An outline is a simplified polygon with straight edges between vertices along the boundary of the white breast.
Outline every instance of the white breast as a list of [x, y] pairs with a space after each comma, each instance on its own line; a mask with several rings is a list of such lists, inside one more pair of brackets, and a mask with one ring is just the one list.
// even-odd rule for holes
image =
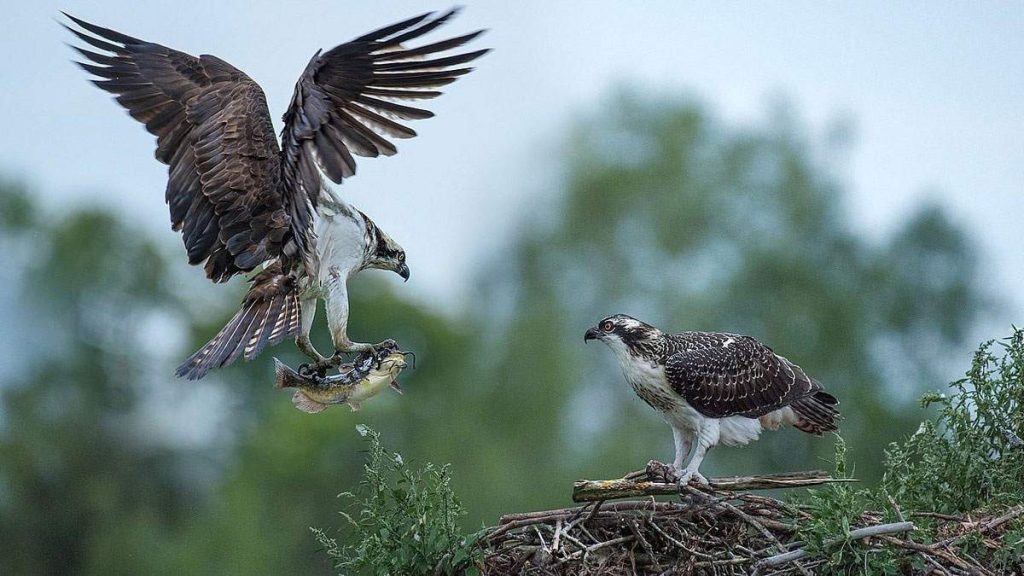
[[704, 417], [695, 410], [677, 393], [669, 386], [663, 366], [634, 356], [627, 352], [619, 357], [620, 363], [626, 380], [641, 399], [661, 414], [664, 420], [672, 426], [694, 431], [700, 429], [700, 422]]
[[342, 212], [322, 205], [318, 210], [318, 217], [315, 224], [315, 229], [317, 236], [317, 246], [320, 262], [319, 279], [322, 284], [326, 284], [332, 269], [335, 274], [342, 272], [347, 275], [355, 273], [361, 266], [365, 250], [365, 234], [361, 219], [355, 211]]

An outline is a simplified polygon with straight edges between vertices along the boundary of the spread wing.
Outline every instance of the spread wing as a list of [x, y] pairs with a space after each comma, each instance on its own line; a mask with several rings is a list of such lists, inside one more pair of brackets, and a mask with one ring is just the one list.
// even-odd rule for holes
[[665, 371], [669, 383], [675, 391], [684, 397], [691, 406], [703, 415], [717, 418], [734, 415], [757, 417], [790, 404], [821, 389], [820, 384], [808, 376], [800, 367], [777, 355], [769, 348], [751, 337], [726, 334], [693, 332], [667, 336], [671, 346], [676, 352], [668, 356]]
[[181, 231], [190, 264], [204, 263], [207, 277], [218, 283], [284, 252], [292, 237], [292, 226], [280, 187], [280, 155], [264, 95], [259, 86], [241, 71], [211, 55], [197, 57], [100, 27], [64, 14], [86, 32], [64, 26], [84, 42], [99, 52], [72, 46], [88, 62], [78, 62], [82, 68], [100, 78], [93, 83], [116, 96], [116, 100], [157, 139], [156, 159], [170, 166], [166, 194], [173, 229]]
[[294, 276], [283, 271], [280, 261], [275, 261], [252, 278], [250, 287], [243, 300], [241, 308], [227, 324], [206, 344], [177, 368], [177, 376], [194, 380], [199, 379], [212, 369], [228, 365], [241, 355], [251, 361], [268, 345], [273, 345], [298, 334], [300, 325], [300, 307], [296, 280]]
[[430, 111], [410, 106], [404, 102], [434, 98], [442, 93], [434, 89], [449, 84], [473, 69], [461, 66], [488, 52], [483, 50], [444, 56], [438, 54], [461, 46], [480, 35], [481, 31], [413, 48], [406, 47], [404, 43], [416, 39], [442, 25], [457, 12], [453, 10], [432, 19], [429, 13], [374, 31], [313, 57], [297, 83], [291, 104], [284, 117], [285, 127], [281, 138], [284, 151], [284, 177], [288, 184], [308, 190], [319, 190], [319, 175], [307, 168], [314, 161], [333, 182], [338, 183], [357, 172], [353, 155], [372, 157], [396, 154], [397, 148], [388, 138], [411, 138], [417, 134], [400, 121], [433, 117]]

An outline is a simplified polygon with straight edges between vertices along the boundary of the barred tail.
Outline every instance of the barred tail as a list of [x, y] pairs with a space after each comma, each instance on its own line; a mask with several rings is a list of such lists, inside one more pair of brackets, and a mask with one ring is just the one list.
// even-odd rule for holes
[[835, 397], [823, 391], [818, 391], [813, 394], [795, 401], [789, 406], [798, 418], [793, 425], [802, 431], [813, 434], [818, 435], [838, 429], [837, 422], [841, 416], [835, 406], [839, 403]]
[[243, 300], [242, 307], [219, 333], [177, 368], [176, 375], [192, 380], [200, 379], [213, 369], [226, 366], [242, 355], [248, 360], [252, 360], [268, 345], [273, 345], [298, 333], [300, 326], [300, 307], [294, 277], [281, 273], [281, 267], [275, 263], [253, 277], [252, 285]]

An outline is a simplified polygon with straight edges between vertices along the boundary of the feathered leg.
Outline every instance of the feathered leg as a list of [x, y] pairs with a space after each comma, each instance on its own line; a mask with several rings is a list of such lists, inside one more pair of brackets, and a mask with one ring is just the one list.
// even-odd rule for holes
[[685, 469], [683, 470], [679, 480], [679, 484], [686, 484], [693, 478], [705, 486], [709, 484], [708, 480], [699, 472], [699, 467], [709, 449], [718, 443], [720, 432], [718, 421], [713, 419], [706, 419], [697, 434], [696, 441], [696, 448], [693, 455]]
[[310, 340], [309, 336], [315, 317], [317, 306], [317, 298], [302, 299], [300, 303], [301, 317], [301, 323], [300, 332], [296, 337], [296, 345], [299, 350], [315, 362], [322, 362], [327, 359], [317, 351]]
[[684, 461], [689, 454], [692, 444], [692, 440], [689, 434], [673, 425], [672, 429], [675, 447], [675, 457], [673, 461], [673, 466], [676, 473], [682, 473]]
[[335, 356], [340, 360], [340, 353], [359, 352], [376, 352], [378, 348], [394, 344], [394, 340], [388, 340], [375, 344], [352, 342], [347, 333], [347, 325], [349, 318], [349, 308], [346, 279], [345, 275], [332, 270], [327, 279], [327, 289], [326, 308], [328, 325], [335, 351]]

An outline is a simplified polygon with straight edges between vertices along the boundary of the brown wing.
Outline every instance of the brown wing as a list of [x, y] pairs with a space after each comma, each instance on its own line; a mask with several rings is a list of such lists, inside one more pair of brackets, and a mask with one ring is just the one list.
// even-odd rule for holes
[[473, 69], [460, 66], [483, 55], [487, 49], [447, 56], [437, 55], [465, 44], [479, 35], [481, 31], [413, 48], [402, 45], [441, 26], [455, 14], [454, 10], [432, 19], [432, 14], [425, 14], [372, 32], [313, 57], [297, 83], [291, 104], [284, 117], [285, 127], [281, 138], [284, 151], [284, 177], [289, 186], [299, 186], [308, 191], [319, 185], [318, 175], [310, 174], [307, 164], [315, 161], [333, 182], [338, 183], [357, 171], [353, 155], [372, 157], [395, 154], [397, 150], [389, 138], [412, 138], [417, 133], [398, 121], [428, 118], [433, 115], [430, 111], [406, 105], [400, 102], [433, 98], [442, 93], [433, 89], [450, 83]]
[[179, 366], [176, 372], [178, 376], [194, 380], [201, 378], [212, 369], [219, 368], [231, 363], [241, 355], [251, 361], [268, 345], [273, 345], [298, 334], [300, 325], [300, 308], [296, 280], [293, 275], [283, 272], [279, 261], [275, 261], [255, 276], [238, 312], [211, 340]]
[[686, 333], [669, 336], [676, 352], [667, 357], [665, 372], [670, 386], [687, 400], [690, 405], [703, 415], [717, 418], [734, 415], [758, 417], [822, 390], [820, 384], [806, 375], [800, 367], [777, 355], [769, 348], [752, 338], [745, 336], [710, 333]]
[[206, 275], [213, 281], [222, 282], [281, 253], [292, 237], [291, 224], [281, 195], [279, 150], [262, 89], [247, 76], [226, 62], [208, 54], [196, 57], [66, 16], [90, 34], [65, 26], [80, 39], [101, 52], [72, 47], [90, 62], [77, 64], [102, 79], [92, 81], [100, 88], [117, 95], [116, 100], [157, 138], [156, 158], [170, 167], [165, 197], [170, 209], [172, 228], [181, 231], [191, 265], [205, 262]]

